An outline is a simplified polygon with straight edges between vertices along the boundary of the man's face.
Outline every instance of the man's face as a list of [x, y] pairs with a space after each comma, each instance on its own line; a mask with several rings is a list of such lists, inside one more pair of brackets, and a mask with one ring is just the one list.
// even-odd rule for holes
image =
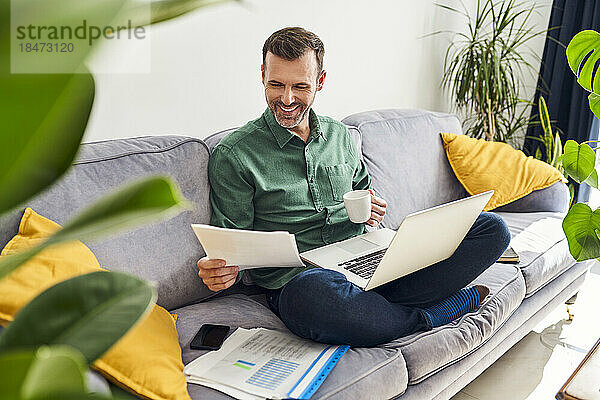
[[289, 61], [279, 57], [269, 52], [266, 54], [265, 63], [261, 68], [266, 100], [269, 107], [279, 125], [292, 131], [299, 126], [308, 124], [307, 117], [308, 112], [313, 103], [317, 91], [321, 90], [325, 76], [325, 70], [318, 76], [318, 66], [314, 50], [307, 50], [302, 56], [297, 59]]

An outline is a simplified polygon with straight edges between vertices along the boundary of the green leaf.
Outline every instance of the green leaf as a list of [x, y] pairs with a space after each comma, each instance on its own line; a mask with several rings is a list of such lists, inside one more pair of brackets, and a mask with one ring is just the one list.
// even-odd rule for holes
[[20, 311], [13, 322], [5, 329], [0, 337], [0, 351], [5, 351], [11, 348], [59, 344], [71, 346], [80, 351], [87, 362], [91, 363], [100, 357], [140, 319], [150, 310], [156, 298], [156, 292], [149, 284], [135, 277], [119, 272], [100, 271], [76, 277], [60, 283], [48, 289], [35, 298]]
[[84, 393], [86, 389], [85, 376], [86, 365], [81, 354], [71, 348], [65, 347], [59, 347], [49, 348], [40, 348], [36, 353], [37, 362], [34, 363], [30, 369], [27, 377], [23, 384], [22, 392], [24, 398], [43, 398], [49, 394], [70, 393]]
[[600, 119], [600, 95], [595, 93], [590, 93], [588, 97], [589, 105], [591, 110], [596, 117]]
[[3, 1], [0, 10], [3, 29], [0, 29], [0, 77], [2, 121], [0, 125], [0, 214], [20, 204], [49, 186], [65, 173], [72, 163], [85, 130], [94, 98], [94, 79], [82, 65], [92, 48], [85, 39], [68, 39], [74, 46], [71, 52], [19, 51], [19, 43], [31, 44], [31, 38], [20, 39], [16, 27], [77, 27], [85, 20], [88, 25], [104, 26], [111, 21], [121, 8], [125, 0], [87, 0], [84, 8], [80, 0], [21, 0], [10, 2], [10, 16], [7, 12], [9, 1]]
[[593, 171], [584, 182], [590, 186], [596, 189], [598, 189], [598, 176], [597, 171], [595, 168]]
[[557, 132], [555, 136], [554, 143], [554, 147], [552, 156], [551, 165], [558, 167], [559, 163], [559, 159], [561, 164], [562, 160], [562, 144], [559, 133]]
[[540, 96], [538, 104], [538, 109], [540, 117], [540, 121], [544, 132], [544, 142], [546, 146], [547, 157], [550, 161], [550, 153], [552, 148], [553, 142], [553, 138], [551, 124], [548, 111], [544, 97]]
[[30, 258], [34, 256], [48, 246], [74, 240], [83, 240], [92, 239], [117, 229], [122, 229], [145, 223], [158, 217], [167, 218], [172, 216], [188, 205], [180, 193], [178, 187], [165, 177], [155, 176], [136, 181], [104, 197], [86, 209], [45, 242], [38, 246], [21, 253], [0, 258], [0, 279], [8, 274]]
[[0, 354], [0, 386], [2, 390], [1, 399], [33, 399], [59, 398], [64, 395], [82, 395], [86, 394], [85, 372], [87, 368], [84, 359], [81, 354], [74, 349], [64, 346], [56, 346], [48, 347], [44, 346], [36, 350], [24, 349], [7, 352]]
[[93, 238], [99, 235], [112, 232], [116, 229], [123, 229], [146, 223], [151, 220], [156, 220], [159, 216], [164, 219], [171, 218], [190, 205], [180, 192], [178, 186], [165, 176], [151, 176], [136, 181], [109, 194], [81, 213], [60, 231], [50, 239], [51, 244], [82, 238]]
[[577, 203], [572, 206], [563, 221], [562, 226], [569, 244], [569, 250], [572, 256], [578, 261], [582, 261], [600, 257], [600, 240], [596, 234], [596, 230], [600, 230], [600, 208], [592, 212], [591, 208], [585, 203]]
[[543, 157], [542, 156], [541, 149], [538, 147], [536, 150], [535, 154], [535, 158], [539, 160], [542, 160]]
[[600, 59], [600, 34], [593, 30], [584, 30], [573, 37], [566, 50], [566, 54], [569, 65], [576, 76], [579, 84], [588, 91], [600, 94], [600, 74], [594, 74], [595, 63]]
[[580, 144], [572, 140], [568, 140], [564, 145], [563, 166], [566, 173], [579, 183], [584, 182], [594, 170], [596, 157], [594, 152], [589, 145], [584, 143]]
[[540, 96], [540, 98], [538, 102], [538, 110], [540, 114], [540, 123], [542, 124], [542, 128], [544, 131], [545, 134], [553, 128], [550, 125], [550, 116], [548, 113], [548, 108], [546, 105], [546, 101], [543, 96]]
[[50, 185], [60, 177], [71, 165], [83, 136], [94, 98], [94, 82], [90, 74], [76, 74], [74, 75], [0, 75], [0, 85], [3, 89], [3, 94], [0, 98], [0, 109], [2, 109], [2, 124], [0, 124], [0, 214], [16, 206]]

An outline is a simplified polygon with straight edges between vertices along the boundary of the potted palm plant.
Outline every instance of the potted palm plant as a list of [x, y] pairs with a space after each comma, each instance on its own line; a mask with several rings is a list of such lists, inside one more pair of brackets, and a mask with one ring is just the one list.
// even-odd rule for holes
[[530, 102], [522, 100], [523, 78], [528, 74], [534, 76], [538, 73], [528, 60], [538, 57], [528, 49], [528, 42], [537, 36], [543, 34], [546, 30], [534, 31], [531, 18], [537, 7], [535, 5], [527, 6], [515, 0], [502, 1], [498, 0], [477, 0], [475, 13], [471, 14], [463, 2], [463, 9], [458, 9], [445, 5], [438, 5], [445, 9], [459, 14], [467, 19], [467, 32], [455, 32], [445, 55], [444, 70], [442, 85], [451, 95], [455, 110], [464, 117], [465, 134], [477, 138], [484, 138], [490, 141], [509, 141], [529, 123]]

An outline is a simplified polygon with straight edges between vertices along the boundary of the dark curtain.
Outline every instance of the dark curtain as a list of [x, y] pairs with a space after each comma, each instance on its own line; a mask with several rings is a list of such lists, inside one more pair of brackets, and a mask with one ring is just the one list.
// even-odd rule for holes
[[[578, 142], [590, 140], [591, 127], [594, 116], [589, 109], [588, 92], [579, 85], [567, 62], [565, 50], [571, 39], [579, 32], [586, 29], [593, 29], [600, 32], [600, 0], [554, 0], [550, 18], [548, 36], [555, 40], [546, 39], [541, 66], [537, 92], [534, 100], [537, 105], [540, 94], [544, 96], [554, 128], [559, 130], [563, 143], [570, 138]], [[536, 140], [525, 138], [523, 150], [527, 155], [534, 155], [541, 143]], [[527, 132], [528, 136], [543, 136], [541, 126], [530, 126]], [[589, 190], [583, 190], [578, 197], [579, 185], [575, 184], [576, 199], [580, 201], [587, 201], [589, 194]], [[532, 116], [537, 122], [537, 107], [533, 107]]]

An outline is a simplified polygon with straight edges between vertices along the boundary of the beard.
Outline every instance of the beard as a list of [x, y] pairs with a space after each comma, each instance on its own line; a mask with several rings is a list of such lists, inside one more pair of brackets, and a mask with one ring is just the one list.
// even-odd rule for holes
[[283, 111], [280, 107], [285, 105], [280, 101], [274, 101], [269, 103], [269, 107], [275, 118], [278, 124], [284, 128], [288, 129], [292, 129], [296, 127], [301, 124], [306, 117], [309, 111], [312, 104], [308, 105], [300, 102], [295, 102], [289, 106], [284, 108], [289, 109], [295, 107], [295, 109], [290, 113]]

